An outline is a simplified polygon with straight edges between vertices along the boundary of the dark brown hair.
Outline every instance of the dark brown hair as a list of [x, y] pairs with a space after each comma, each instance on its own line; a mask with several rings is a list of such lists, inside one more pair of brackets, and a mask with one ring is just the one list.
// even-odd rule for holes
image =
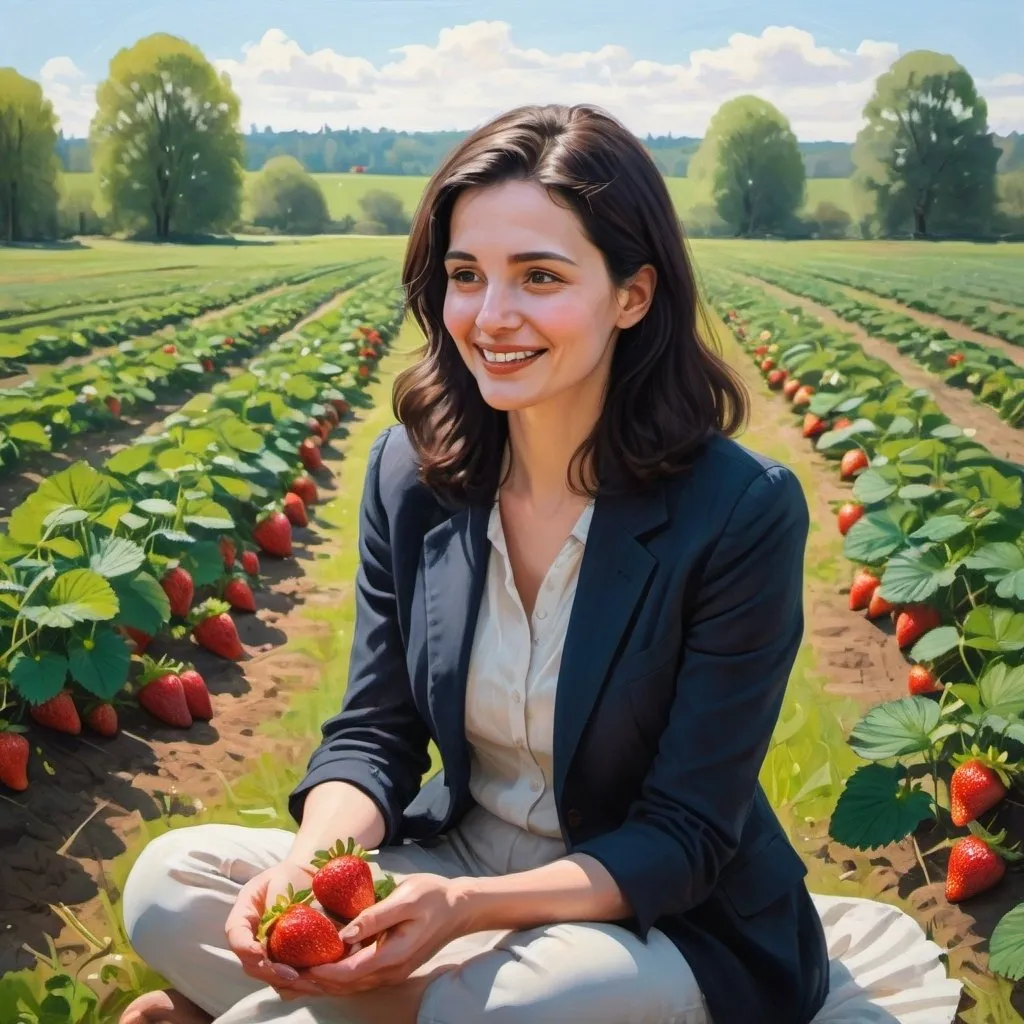
[[393, 390], [393, 414], [403, 423], [420, 460], [422, 480], [441, 497], [461, 503], [492, 500], [500, 481], [502, 457], [508, 434], [507, 413], [488, 407], [442, 320], [447, 280], [445, 262], [453, 204], [462, 190], [514, 180], [530, 180], [546, 188], [552, 199], [575, 212], [588, 239], [602, 252], [611, 279], [618, 287], [648, 262], [656, 269], [657, 279], [651, 306], [638, 324], [619, 333], [602, 412], [593, 432], [575, 454], [569, 468], [569, 486], [579, 493], [595, 494], [581, 471], [588, 459], [600, 492], [636, 490], [685, 468], [696, 449], [715, 433], [735, 434], [748, 420], [748, 395], [742, 382], [699, 333], [698, 318], [707, 326], [681, 228], [663, 177], [638, 139], [608, 113], [589, 105], [532, 105], [515, 108], [477, 129], [455, 147], [429, 181], [411, 227], [402, 276], [407, 304], [427, 340], [418, 362], [398, 375]]

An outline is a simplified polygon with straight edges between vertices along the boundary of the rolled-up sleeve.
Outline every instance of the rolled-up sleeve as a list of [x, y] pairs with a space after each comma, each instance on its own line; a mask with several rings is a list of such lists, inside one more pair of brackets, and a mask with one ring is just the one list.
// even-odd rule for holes
[[716, 885], [721, 870], [735, 854], [757, 790], [759, 774], [781, 711], [785, 690], [803, 636], [803, 562], [809, 525], [807, 504], [797, 477], [785, 466], [771, 465], [756, 476], [738, 499], [705, 566], [686, 632], [683, 658], [670, 713], [654, 761], [627, 819], [618, 829], [579, 844], [572, 851], [596, 858], [614, 878], [634, 914], [626, 924], [643, 937], [662, 916], [683, 913], [704, 901]]
[[380, 493], [381, 460], [390, 427], [377, 437], [370, 451], [360, 507], [359, 560], [355, 586], [356, 611], [346, 691], [341, 711], [322, 725], [322, 741], [310, 757], [306, 774], [288, 798], [289, 813], [300, 825], [307, 793], [316, 786], [327, 781], [348, 781], [371, 797], [380, 807], [386, 826], [384, 845], [395, 841], [403, 810], [417, 794], [423, 774], [429, 767], [429, 732], [413, 702], [397, 608], [389, 526]]

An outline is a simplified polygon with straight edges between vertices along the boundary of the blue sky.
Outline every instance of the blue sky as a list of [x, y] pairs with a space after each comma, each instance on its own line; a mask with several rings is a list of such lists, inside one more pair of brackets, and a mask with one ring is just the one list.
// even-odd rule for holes
[[[362, 58], [378, 71], [396, 58], [395, 46], [437, 47], [440, 31], [474, 23], [505, 22], [515, 51], [536, 51], [555, 56], [623, 47], [633, 61], [686, 67], [694, 51], [724, 51], [735, 32], [759, 39], [770, 25], [807, 32], [817, 48], [839, 54], [856, 52], [865, 40], [892, 45], [892, 55], [923, 47], [953, 53], [976, 77], [997, 82], [993, 89], [1014, 94], [1003, 106], [1010, 121], [1016, 120], [1024, 90], [1016, 81], [1024, 67], [1024, 2], [1012, 0], [780, 0], [740, 3], [723, 0], [704, 6], [677, 0], [318, 0], [176, 0], [154, 3], [143, 0], [0, 0], [0, 66], [9, 65], [35, 79], [54, 57], [67, 60], [50, 66], [45, 87], [70, 128], [87, 124], [86, 92], [103, 76], [115, 51], [154, 31], [183, 35], [215, 60], [242, 61], [245, 44], [256, 44], [274, 28], [296, 53], [308, 55], [322, 49], [344, 58]], [[314, 106], [342, 122], [341, 111], [351, 111], [354, 122], [386, 117], [410, 122], [395, 127], [430, 127], [430, 111], [417, 112], [403, 100], [393, 111], [380, 97], [368, 99], [348, 80], [339, 91], [332, 84], [304, 110], [295, 90], [311, 77], [294, 80], [287, 95], [265, 91], [265, 77], [250, 68], [252, 81], [243, 90], [243, 119], [276, 119], [275, 127], [304, 127]], [[747, 75], [741, 63], [731, 63], [732, 82], [717, 80], [723, 97], [749, 80], [758, 89], [783, 89], [790, 70], [779, 55], [764, 79]], [[832, 85], [853, 102], [855, 75], [867, 73], [862, 60], [851, 73], [837, 65]], [[828, 119], [821, 110], [806, 117], [805, 135], [827, 133]], [[595, 88], [624, 71], [621, 61], [609, 70], [593, 69]], [[691, 96], [705, 121], [711, 100], [704, 85]], [[852, 131], [848, 113], [834, 121], [836, 132]], [[475, 71], [485, 91], [489, 67], [485, 61]], [[636, 114], [656, 129], [660, 121], [638, 109]], [[621, 103], [633, 103], [638, 92], [622, 91]], [[456, 104], [466, 117], [478, 116], [469, 105]], [[563, 70], [554, 91], [569, 87]], [[690, 94], [676, 88], [672, 95], [681, 100]], [[666, 110], [662, 120], [669, 125], [675, 116]], [[334, 92], [338, 98], [333, 107], [326, 94]], [[630, 70], [634, 80], [644, 66]]]

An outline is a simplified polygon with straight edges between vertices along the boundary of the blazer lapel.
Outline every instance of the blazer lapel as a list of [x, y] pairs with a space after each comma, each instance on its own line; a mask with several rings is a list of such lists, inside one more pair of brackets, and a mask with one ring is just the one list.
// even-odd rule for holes
[[487, 535], [489, 506], [474, 505], [461, 510], [429, 531], [424, 537], [424, 592], [425, 598], [429, 703], [436, 727], [446, 777], [451, 785], [468, 781], [469, 762], [464, 723], [467, 671], [486, 573], [489, 550]]
[[651, 493], [641, 496], [597, 496], [579, 573], [577, 587], [566, 635], [556, 691], [553, 746], [554, 790], [559, 805], [568, 769], [585, 726], [603, 686], [611, 662], [642, 597], [657, 561], [638, 538], [661, 525], [668, 519], [663, 485], [659, 483]]

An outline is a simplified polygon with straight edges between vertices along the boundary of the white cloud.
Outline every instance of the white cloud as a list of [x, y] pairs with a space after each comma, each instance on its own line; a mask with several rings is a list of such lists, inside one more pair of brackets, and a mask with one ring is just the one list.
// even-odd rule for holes
[[[896, 43], [863, 39], [853, 51], [820, 46], [810, 33], [795, 27], [769, 26], [758, 36], [736, 32], [723, 47], [693, 51], [684, 63], [662, 63], [638, 58], [620, 45], [607, 45], [596, 50], [555, 53], [516, 45], [508, 22], [478, 21], [441, 30], [435, 43], [396, 46], [392, 57], [379, 63], [326, 47], [309, 53], [280, 29], [271, 28], [256, 42], [245, 45], [239, 57], [214, 59], [215, 66], [228, 73], [242, 101], [242, 124], [317, 131], [322, 125], [414, 130], [469, 129], [510, 106], [530, 102], [594, 102], [606, 108], [637, 133], [702, 135], [717, 106], [733, 96], [753, 92], [775, 103], [787, 116], [800, 139], [853, 139], [861, 123], [861, 112], [876, 79], [900, 54]], [[68, 57], [57, 57], [43, 67], [44, 86], [65, 122], [65, 131], [83, 134], [91, 111], [92, 91]], [[992, 79], [986, 92], [993, 128], [1002, 132], [1021, 125], [1024, 100], [1024, 75], [1005, 74]]]

